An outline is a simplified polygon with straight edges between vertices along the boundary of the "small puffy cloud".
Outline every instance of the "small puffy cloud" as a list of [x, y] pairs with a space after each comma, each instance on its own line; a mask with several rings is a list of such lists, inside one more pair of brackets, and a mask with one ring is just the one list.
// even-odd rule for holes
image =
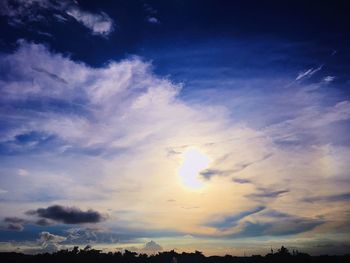
[[67, 207], [58, 205], [54, 205], [47, 208], [40, 208], [36, 210], [31, 210], [26, 213], [32, 215], [36, 215], [39, 217], [53, 220], [54, 221], [61, 222], [67, 224], [72, 224], [93, 223], [97, 223], [103, 221], [106, 217], [96, 211], [92, 210], [83, 211], [77, 208], [73, 207]]
[[322, 81], [327, 84], [328, 84], [334, 81], [335, 80], [335, 76], [328, 76], [324, 77]]
[[148, 17], [147, 20], [149, 23], [154, 24], [158, 24], [161, 22], [155, 17]]

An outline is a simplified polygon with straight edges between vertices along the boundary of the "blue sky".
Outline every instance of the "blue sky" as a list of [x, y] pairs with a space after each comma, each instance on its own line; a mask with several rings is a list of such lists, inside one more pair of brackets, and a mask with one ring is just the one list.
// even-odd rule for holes
[[287, 246], [315, 254], [325, 253], [342, 254], [349, 250], [349, 127], [350, 111], [349, 88], [350, 28], [345, 1], [135, 1], [93, 1], [5, 0], [0, 5], [0, 250], [33, 253], [89, 244], [106, 251], [126, 249], [149, 253], [165, 250], [190, 251], [199, 250], [208, 255], [219, 254], [267, 253], [271, 247]]

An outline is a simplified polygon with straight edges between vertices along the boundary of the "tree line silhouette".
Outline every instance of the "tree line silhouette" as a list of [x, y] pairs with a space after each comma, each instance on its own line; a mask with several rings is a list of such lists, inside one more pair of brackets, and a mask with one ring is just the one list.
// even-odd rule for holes
[[32, 255], [14, 252], [0, 252], [0, 262], [19, 263], [26, 262], [31, 263], [38, 262], [63, 263], [67, 262], [82, 263], [98, 262], [99, 263], [261, 263], [295, 263], [319, 263], [341, 263], [350, 262], [350, 254], [339, 256], [330, 256], [326, 255], [320, 256], [313, 256], [293, 250], [292, 253], [283, 246], [274, 253], [271, 248], [271, 252], [264, 256], [259, 255], [255, 255], [247, 257], [240, 257], [228, 255], [224, 256], [204, 256], [202, 252], [198, 251], [191, 253], [178, 253], [174, 251], [160, 252], [154, 255], [149, 255], [142, 253], [138, 253], [126, 250], [123, 252], [112, 252], [104, 253], [100, 250], [94, 249], [88, 246], [81, 250], [77, 246], [70, 250], [66, 249], [55, 252], [51, 254], [47, 253]]

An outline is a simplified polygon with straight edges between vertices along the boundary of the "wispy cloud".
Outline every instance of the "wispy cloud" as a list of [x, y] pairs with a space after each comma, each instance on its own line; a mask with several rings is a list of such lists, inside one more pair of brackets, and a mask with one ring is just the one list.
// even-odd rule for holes
[[247, 195], [247, 197], [252, 198], [276, 198], [281, 195], [285, 194], [289, 192], [290, 191], [286, 189], [284, 190], [275, 190], [263, 188], [258, 188], [258, 191], [254, 193]]

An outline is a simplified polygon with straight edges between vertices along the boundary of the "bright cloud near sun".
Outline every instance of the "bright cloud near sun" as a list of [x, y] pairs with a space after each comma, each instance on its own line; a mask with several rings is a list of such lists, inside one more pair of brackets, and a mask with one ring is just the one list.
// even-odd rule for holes
[[196, 149], [187, 149], [183, 154], [183, 161], [180, 167], [179, 166], [178, 174], [180, 175], [184, 185], [190, 188], [195, 189], [202, 188], [203, 186], [203, 182], [201, 181], [200, 172], [206, 168], [208, 167], [209, 162], [209, 158]]

